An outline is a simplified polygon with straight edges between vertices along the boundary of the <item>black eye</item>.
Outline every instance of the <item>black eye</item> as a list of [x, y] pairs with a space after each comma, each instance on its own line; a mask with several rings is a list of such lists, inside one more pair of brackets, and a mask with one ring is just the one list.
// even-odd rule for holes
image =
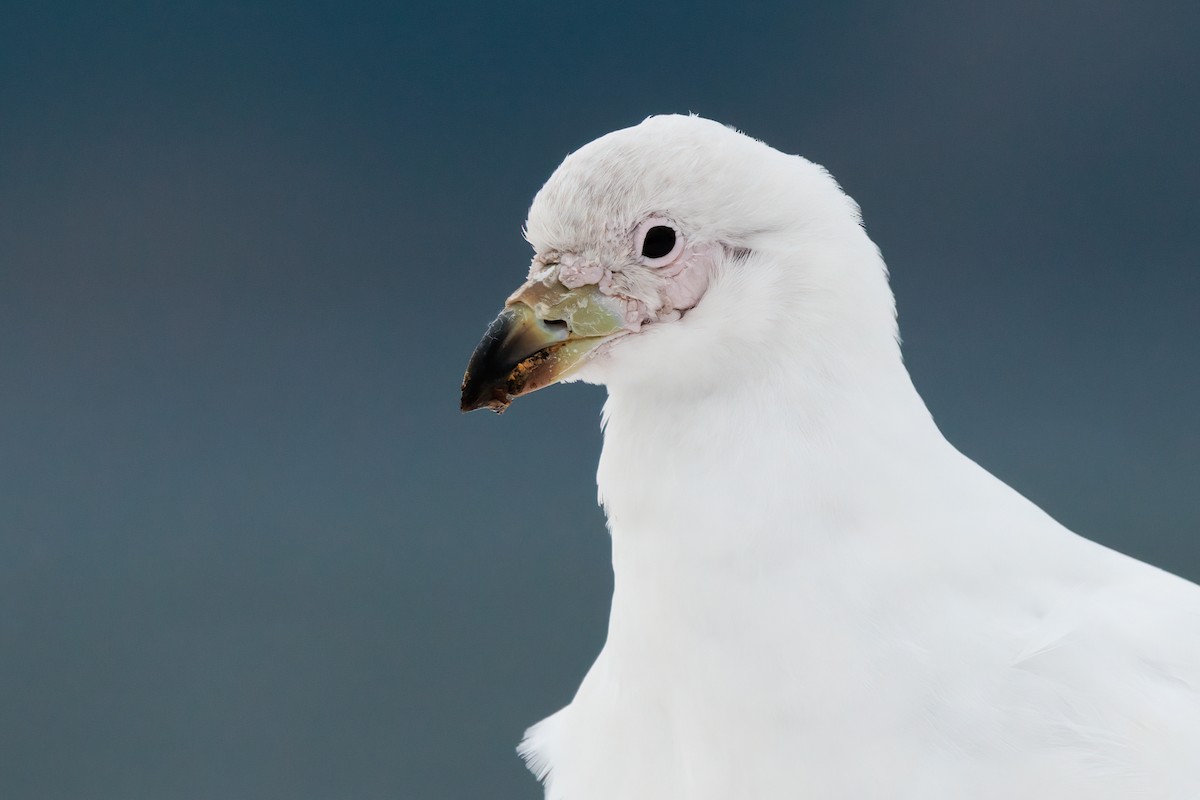
[[660, 225], [649, 228], [646, 232], [642, 246], [642, 256], [651, 259], [661, 258], [671, 253], [675, 246], [676, 240], [676, 232], [671, 227]]

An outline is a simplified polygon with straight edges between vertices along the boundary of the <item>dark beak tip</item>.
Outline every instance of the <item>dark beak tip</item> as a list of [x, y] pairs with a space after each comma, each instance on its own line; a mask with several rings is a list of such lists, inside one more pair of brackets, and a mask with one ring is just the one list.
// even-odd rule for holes
[[513, 397], [508, 394], [503, 385], [481, 386], [479, 382], [472, 382], [469, 372], [464, 378], [460, 403], [460, 411], [465, 414], [484, 408], [488, 408], [498, 414], [503, 413], [512, 402]]
[[513, 372], [524, 361], [551, 343], [543, 337], [545, 327], [531, 324], [536, 319], [528, 306], [506, 307], [492, 322], [471, 356], [463, 379], [460, 409], [464, 414], [484, 407], [501, 414], [511, 404], [515, 396], [525, 393], [526, 378], [515, 378]]

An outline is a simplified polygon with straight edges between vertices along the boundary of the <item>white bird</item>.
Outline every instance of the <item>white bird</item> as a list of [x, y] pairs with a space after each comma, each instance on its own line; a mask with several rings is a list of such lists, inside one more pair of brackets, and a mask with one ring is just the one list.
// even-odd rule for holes
[[525, 231], [536, 252], [528, 281], [514, 294], [473, 357], [464, 384], [463, 408], [504, 408], [515, 396], [565, 378], [607, 385], [598, 486], [611, 533], [614, 590], [607, 642], [568, 706], [530, 729], [520, 749], [552, 800], [851, 800], [1200, 799], [1200, 587], [1075, 535], [955, 449], [939, 432], [903, 365], [885, 262], [863, 228], [858, 208], [823, 168], [702, 118], [664, 115], [602, 137], [567, 157], [533, 201]]

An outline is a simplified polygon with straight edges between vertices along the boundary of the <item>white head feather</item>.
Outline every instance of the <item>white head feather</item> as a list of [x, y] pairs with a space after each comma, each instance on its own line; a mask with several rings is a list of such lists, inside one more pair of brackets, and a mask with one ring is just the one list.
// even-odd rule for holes
[[764, 375], [795, 371], [797, 358], [816, 371], [840, 376], [851, 365], [872, 367], [882, 361], [899, 362], [894, 305], [883, 260], [862, 229], [859, 209], [823, 168], [797, 156], [787, 155], [718, 123], [697, 117], [659, 116], [599, 138], [567, 157], [533, 200], [525, 233], [537, 252], [535, 267], [568, 254], [611, 268], [623, 294], [651, 303], [649, 322], [655, 322], [654, 305], [664, 281], [637, 261], [634, 237], [640, 223], [651, 216], [670, 219], [708, 271], [703, 297], [679, 319], [649, 324], [640, 335], [625, 337], [573, 377], [607, 385], [638, 384], [664, 392], [699, 392]]

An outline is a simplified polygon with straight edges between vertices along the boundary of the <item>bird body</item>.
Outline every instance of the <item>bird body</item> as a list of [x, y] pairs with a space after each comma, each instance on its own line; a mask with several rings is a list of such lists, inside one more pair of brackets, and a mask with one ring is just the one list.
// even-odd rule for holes
[[[618, 798], [1182, 798], [1198, 796], [1200, 741], [1200, 594], [1193, 585], [1076, 536], [942, 441], [881, 444], [865, 432], [855, 445], [836, 435], [810, 470], [796, 471], [790, 459], [813, 450], [787, 432], [787, 406], [778, 406], [773, 433], [746, 449], [747, 416], [704, 415], [703, 436], [678, 439], [665, 419], [661, 439], [643, 425], [621, 425], [619, 396], [611, 406], [600, 475], [613, 530], [614, 596], [607, 643], [570, 706], [530, 731], [524, 749], [535, 771], [546, 774], [551, 800]], [[674, 494], [652, 480], [609, 490], [610, 459], [630, 459], [653, 474], [679, 476]], [[670, 442], [676, 458], [652, 460]], [[742, 443], [734, 459], [722, 442]], [[717, 496], [702, 486], [729, 487]], [[625, 524], [624, 506], [639, 523]]]
[[[1193, 800], [1200, 796], [1200, 587], [1077, 536], [956, 450], [939, 432], [902, 363], [886, 269], [853, 204], [822, 169], [698, 117], [660, 117], [601, 139], [568, 158], [534, 201], [527, 229], [537, 252], [530, 283], [548, 286], [565, 252], [612, 270], [596, 280], [597, 292], [634, 310], [567, 376], [608, 385], [598, 484], [612, 539], [614, 590], [607, 641], [569, 706], [530, 729], [520, 749], [552, 800], [624, 800], [1044, 798]], [[639, 219], [668, 220], [683, 242], [672, 273], [636, 253]], [[688, 274], [702, 292], [681, 310], [670, 299], [691, 296], [663, 285]]]

